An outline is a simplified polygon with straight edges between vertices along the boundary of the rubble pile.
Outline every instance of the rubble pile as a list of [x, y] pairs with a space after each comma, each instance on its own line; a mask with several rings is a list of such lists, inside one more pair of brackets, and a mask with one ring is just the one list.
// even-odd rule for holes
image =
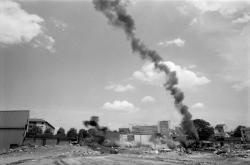
[[[34, 153], [45, 152], [56, 151], [54, 156], [59, 157], [69, 157], [88, 156], [94, 156], [101, 155], [102, 153], [102, 152], [95, 150], [92, 149], [86, 146], [75, 145], [67, 144], [69, 145], [57, 146], [47, 145], [43, 146], [35, 145], [31, 145], [21, 146], [14, 149], [10, 149], [6, 154], [13, 154], [26, 153], [30, 154]], [[55, 154], [58, 152], [60, 154]]]
[[214, 151], [214, 153], [220, 156], [231, 158], [236, 157], [246, 158], [250, 157], [250, 150], [246, 150], [242, 148], [243, 147], [238, 145], [232, 146], [226, 145], [222, 147], [217, 149], [217, 150]]

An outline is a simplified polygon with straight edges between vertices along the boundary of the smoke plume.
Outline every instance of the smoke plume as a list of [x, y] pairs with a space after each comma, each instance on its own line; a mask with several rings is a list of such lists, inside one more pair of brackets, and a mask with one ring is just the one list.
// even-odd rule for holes
[[99, 117], [97, 116], [92, 116], [89, 121], [84, 121], [85, 128], [86, 127], [92, 126], [90, 127], [93, 127], [89, 129], [88, 132], [92, 137], [92, 143], [93, 141], [98, 143], [102, 145], [105, 140], [106, 133], [108, 129], [107, 127], [101, 127], [99, 124]]
[[131, 43], [131, 47], [134, 52], [140, 55], [142, 59], [146, 59], [154, 63], [155, 69], [159, 70], [165, 73], [167, 79], [165, 85], [164, 83], [164, 88], [169, 91], [173, 97], [175, 101], [175, 105], [183, 117], [181, 124], [185, 134], [193, 135], [198, 141], [198, 135], [196, 130], [192, 121], [192, 116], [188, 110], [188, 107], [183, 103], [184, 97], [184, 93], [176, 86], [178, 83], [178, 79], [175, 71], [171, 71], [168, 66], [164, 64], [161, 56], [154, 50], [152, 50], [145, 45], [142, 40], [136, 37], [135, 30], [135, 24], [133, 18], [127, 13], [126, 8], [126, 3], [122, 0], [92, 0], [96, 10], [102, 12], [108, 20], [110, 24], [123, 30], [125, 33], [128, 39]]

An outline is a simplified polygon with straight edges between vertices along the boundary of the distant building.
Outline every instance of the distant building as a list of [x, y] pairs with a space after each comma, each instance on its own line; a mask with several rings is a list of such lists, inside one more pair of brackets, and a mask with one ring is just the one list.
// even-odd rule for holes
[[152, 144], [152, 142], [150, 140], [152, 136], [153, 135], [157, 133], [158, 133], [158, 127], [155, 125], [148, 126], [144, 126], [136, 125], [137, 126], [132, 126], [132, 133], [134, 136], [134, 141], [135, 143], [144, 144]]
[[225, 131], [226, 127], [226, 125], [224, 124], [217, 124], [215, 127], [214, 133], [215, 132], [214, 136], [217, 137], [227, 137], [228, 136]]
[[242, 137], [244, 141], [250, 142], [250, 127], [246, 127], [248, 128], [242, 128], [241, 131]]
[[130, 133], [130, 129], [128, 128], [119, 128], [119, 133], [122, 134], [129, 134]]
[[3, 153], [9, 150], [9, 148], [14, 147], [15, 147], [22, 144], [27, 131], [29, 114], [29, 110], [20, 110], [16, 111], [0, 111], [0, 153]]
[[112, 142], [116, 142], [120, 140], [120, 136], [119, 132], [115, 131], [108, 131], [110, 130], [106, 131], [105, 138], [106, 139], [107, 139]]
[[29, 120], [29, 127], [28, 131], [29, 131], [35, 126], [40, 127], [42, 130], [43, 133], [46, 129], [50, 129], [53, 134], [55, 130], [55, 127], [53, 126], [48, 122], [43, 119], [32, 118], [30, 119]]
[[166, 135], [169, 136], [170, 134], [170, 128], [169, 127], [170, 123], [169, 125], [170, 121], [159, 121], [158, 126], [158, 132], [162, 134], [162, 135]]
[[144, 126], [136, 125], [137, 126], [132, 126], [132, 133], [136, 135], [136, 134], [139, 135], [152, 135], [156, 133], [158, 133], [158, 127], [155, 125], [148, 126]]

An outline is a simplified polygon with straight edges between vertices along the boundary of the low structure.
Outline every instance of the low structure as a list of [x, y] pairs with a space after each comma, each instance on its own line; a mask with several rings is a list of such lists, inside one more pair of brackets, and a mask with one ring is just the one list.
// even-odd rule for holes
[[53, 134], [55, 130], [55, 127], [50, 124], [50, 123], [43, 119], [42, 119], [33, 118], [29, 119], [29, 127], [28, 131], [29, 131], [35, 126], [40, 127], [40, 129], [41, 127], [43, 134], [46, 129], [50, 129], [50, 130]]
[[215, 127], [214, 133], [215, 132], [214, 136], [218, 138], [222, 138], [229, 137], [229, 135], [225, 132], [226, 126], [225, 124], [217, 124]]
[[137, 126], [132, 126], [132, 133], [134, 136], [134, 141], [135, 143], [144, 144], [152, 144], [151, 139], [152, 135], [156, 134], [157, 132], [158, 134], [158, 127], [155, 125], [145, 126], [135, 125]]
[[22, 144], [28, 127], [29, 110], [20, 110], [16, 111], [0, 111], [0, 153], [3, 153], [9, 150], [10, 147], [15, 147]]
[[129, 134], [130, 133], [130, 129], [128, 128], [119, 128], [119, 133], [122, 134]]
[[159, 121], [158, 126], [158, 131], [159, 133], [168, 137], [170, 136], [170, 130], [169, 125], [170, 127], [170, 121]]

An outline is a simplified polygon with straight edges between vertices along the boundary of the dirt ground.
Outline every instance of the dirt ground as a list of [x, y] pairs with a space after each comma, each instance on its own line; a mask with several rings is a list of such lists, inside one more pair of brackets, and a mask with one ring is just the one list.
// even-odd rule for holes
[[158, 154], [154, 153], [137, 153], [128, 151], [117, 154], [102, 154], [87, 147], [66, 145], [62, 146], [43, 146], [31, 148], [25, 148], [12, 152], [5, 154], [0, 155], [0, 165], [184, 165], [189, 165], [193, 164], [198, 165], [226, 165], [230, 164], [237, 165], [250, 165], [250, 157], [244, 158], [237, 157], [231, 158], [222, 157], [212, 153], [198, 152], [194, 152], [191, 154], [187, 154], [174, 151], [163, 153]]

